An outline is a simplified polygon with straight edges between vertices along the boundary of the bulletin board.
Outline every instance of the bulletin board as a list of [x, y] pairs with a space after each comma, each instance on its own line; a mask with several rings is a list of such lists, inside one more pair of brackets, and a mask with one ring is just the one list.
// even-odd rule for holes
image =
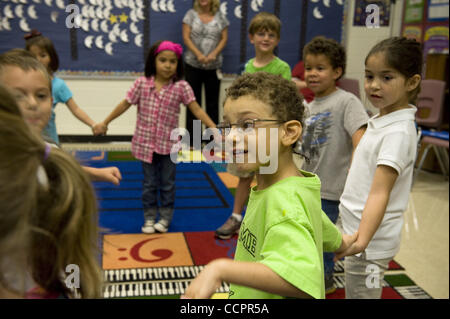
[[437, 53], [442, 54], [449, 54], [449, 0], [406, 0], [404, 9], [403, 18], [402, 35], [411, 38], [415, 39], [423, 44], [424, 60], [428, 54], [433, 54]]
[[[23, 36], [32, 29], [36, 29], [52, 40], [60, 58], [60, 71], [70, 74], [83, 75], [97, 74], [107, 76], [141, 73], [144, 68], [144, 56], [151, 44], [159, 40], [169, 40], [183, 44], [182, 37], [182, 20], [186, 12], [192, 8], [193, 0], [0, 0], [0, 53], [16, 47], [25, 47]], [[276, 14], [282, 22], [281, 40], [276, 53], [292, 67], [301, 59], [302, 46], [318, 34], [341, 41], [343, 26], [344, 0], [312, 0], [308, 1], [288, 0], [221, 0], [220, 9], [230, 21], [228, 42], [223, 52], [224, 58], [223, 73], [236, 74], [244, 62], [254, 56], [254, 48], [249, 42], [247, 33], [249, 22], [258, 12], [265, 11]], [[69, 5], [77, 6], [78, 12], [74, 11]], [[72, 19], [79, 12], [78, 20]], [[79, 27], [67, 27], [68, 23], [73, 26]]]

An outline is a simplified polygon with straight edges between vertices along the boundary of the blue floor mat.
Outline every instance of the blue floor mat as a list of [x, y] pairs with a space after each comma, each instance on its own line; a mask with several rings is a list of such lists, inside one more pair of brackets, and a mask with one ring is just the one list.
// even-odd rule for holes
[[[206, 163], [178, 163], [176, 170], [176, 196], [173, 220], [169, 228], [169, 232], [212, 231], [221, 226], [231, 214], [234, 197], [220, 179], [213, 167]], [[76, 157], [85, 165], [93, 167], [101, 167], [114, 166], [118, 167], [122, 175], [122, 180], [119, 186], [104, 182], [93, 182], [98, 201], [100, 227], [106, 229], [108, 233], [141, 233], [141, 227], [144, 221], [141, 197], [143, 176], [141, 163], [137, 161], [108, 161], [104, 158], [100, 160], [92, 160], [93, 155], [99, 155], [95, 152], [77, 152]]]

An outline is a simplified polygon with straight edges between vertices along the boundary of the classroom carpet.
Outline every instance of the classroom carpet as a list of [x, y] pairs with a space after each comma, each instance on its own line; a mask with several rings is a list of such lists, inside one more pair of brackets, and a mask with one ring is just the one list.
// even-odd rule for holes
[[[141, 198], [143, 173], [140, 162], [135, 160], [129, 151], [72, 151], [73, 155], [84, 165], [95, 167], [117, 166], [120, 170], [123, 178], [119, 186], [101, 182], [93, 183], [98, 200], [99, 212], [99, 223], [104, 231], [102, 243], [103, 250], [102, 261], [105, 283], [104, 298], [179, 298], [189, 283], [207, 263], [217, 258], [233, 258], [237, 241], [237, 235], [227, 240], [215, 239], [214, 232], [229, 216], [232, 209], [234, 194], [238, 179], [226, 172], [225, 164], [211, 161], [218, 158], [203, 155], [199, 152], [180, 153], [176, 176], [176, 200], [173, 220], [169, 228], [169, 232], [164, 234], [143, 234], [140, 229], [143, 223], [143, 216]], [[429, 299], [432, 297], [411, 280], [401, 265], [392, 260], [383, 280], [382, 299]], [[345, 299], [345, 281], [343, 264], [340, 260], [335, 266], [335, 292], [326, 296], [327, 299]], [[227, 298], [228, 285], [224, 283], [212, 298]]]

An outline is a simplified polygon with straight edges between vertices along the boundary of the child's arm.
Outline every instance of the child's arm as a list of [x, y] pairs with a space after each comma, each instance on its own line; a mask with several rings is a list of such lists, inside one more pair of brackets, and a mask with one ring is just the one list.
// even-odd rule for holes
[[200, 106], [196, 101], [194, 101], [188, 104], [188, 107], [195, 117], [203, 122], [207, 127], [211, 128], [215, 128], [217, 126], [216, 125], [211, 119], [208, 115]]
[[118, 168], [116, 167], [112, 167], [96, 168], [92, 167], [82, 166], [84, 170], [90, 177], [92, 181], [101, 181], [113, 183], [115, 185], [119, 185], [122, 178], [121, 174]]
[[365, 250], [382, 221], [390, 196], [393, 187], [398, 176], [397, 171], [391, 167], [383, 165], [379, 165], [376, 169], [370, 192], [363, 211], [361, 220], [358, 231], [358, 238], [353, 244], [344, 251], [336, 254], [336, 259], [339, 259], [345, 256], [357, 254]]
[[132, 105], [125, 99], [119, 103], [113, 111], [109, 114], [105, 120], [99, 123], [95, 124], [93, 129], [95, 134], [105, 134], [107, 130], [107, 127], [111, 121], [118, 117], [126, 111]]
[[222, 281], [239, 285], [245, 286], [283, 296], [301, 298], [311, 298], [310, 296], [292, 285], [274, 272], [267, 266], [263, 264], [255, 262], [241, 262], [225, 258], [217, 259], [208, 264], [202, 272], [193, 280], [182, 298], [188, 298], [203, 299], [211, 297], [212, 295], [221, 284]]
[[301, 89], [299, 90], [306, 88], [307, 86], [306, 82], [296, 77], [292, 77], [292, 81], [294, 82], [298, 89]]
[[364, 134], [366, 130], [367, 126], [365, 125], [364, 125], [358, 129], [352, 136], [352, 138], [353, 152], [354, 152], [356, 148]]
[[73, 115], [81, 121], [87, 125], [93, 130], [95, 129], [93, 127], [95, 123], [87, 114], [87, 113], [82, 110], [77, 104], [72, 97], [70, 99], [66, 101], [66, 104]]

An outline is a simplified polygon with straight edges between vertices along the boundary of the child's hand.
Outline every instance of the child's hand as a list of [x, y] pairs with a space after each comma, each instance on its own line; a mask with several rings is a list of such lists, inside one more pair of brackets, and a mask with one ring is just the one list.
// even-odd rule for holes
[[92, 128], [93, 134], [96, 135], [105, 135], [107, 131], [107, 126], [102, 122], [98, 123], [96, 123]]
[[358, 245], [354, 245], [357, 243], [358, 234], [357, 230], [355, 233], [351, 235], [345, 234], [342, 235], [342, 241], [341, 245], [339, 249], [335, 251], [335, 255], [334, 260], [335, 262], [342, 258], [343, 257], [356, 254], [360, 252], [365, 249], [356, 252], [356, 249], [359, 249]]
[[98, 168], [97, 174], [96, 178], [100, 181], [103, 181], [112, 183], [115, 185], [119, 185], [122, 178], [121, 174], [118, 168], [116, 167], [106, 167], [104, 168]]
[[218, 267], [220, 260], [215, 260], [208, 264], [198, 276], [194, 279], [186, 290], [184, 295], [181, 296], [181, 299], [206, 299], [211, 297], [216, 291], [220, 286], [222, 281], [220, 278]]

